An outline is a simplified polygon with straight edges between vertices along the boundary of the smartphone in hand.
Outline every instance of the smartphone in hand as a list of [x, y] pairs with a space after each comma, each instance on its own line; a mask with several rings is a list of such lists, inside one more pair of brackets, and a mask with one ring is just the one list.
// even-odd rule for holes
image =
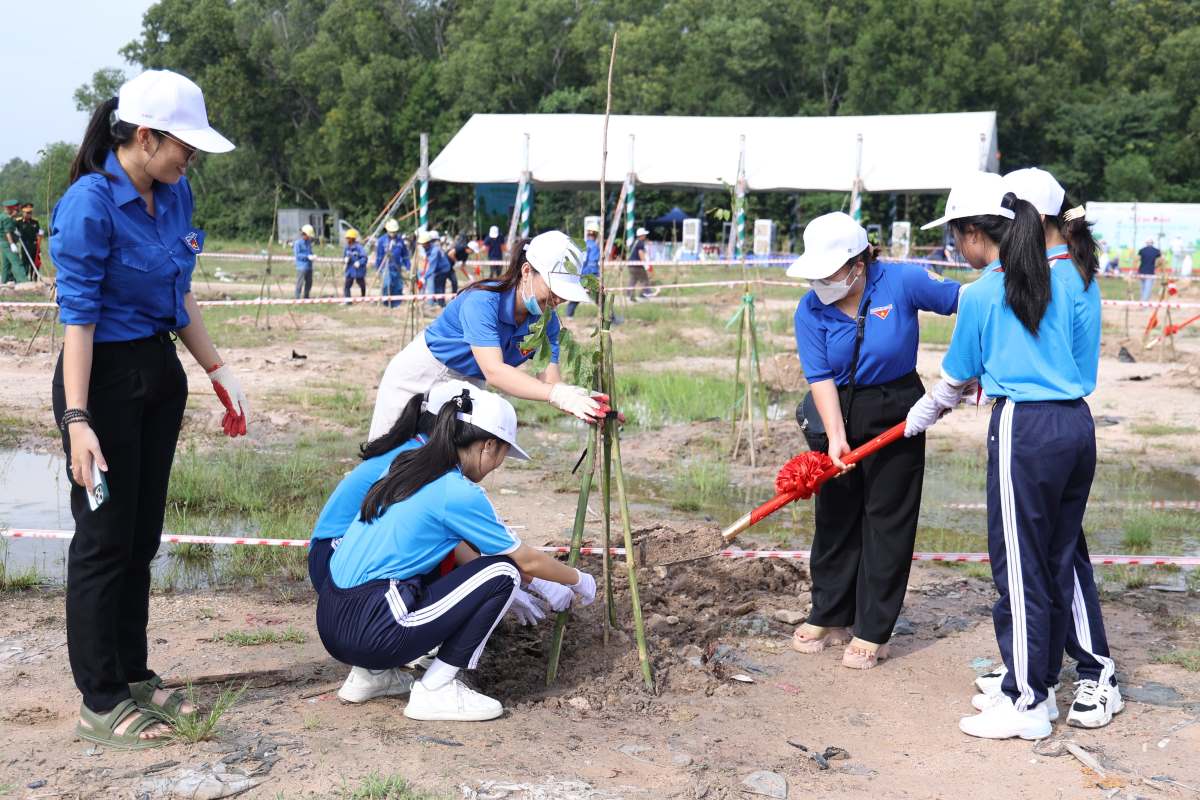
[[96, 511], [109, 497], [109, 492], [104, 473], [100, 469], [98, 464], [94, 459], [92, 469], [93, 489], [88, 495], [89, 506], [92, 511]]

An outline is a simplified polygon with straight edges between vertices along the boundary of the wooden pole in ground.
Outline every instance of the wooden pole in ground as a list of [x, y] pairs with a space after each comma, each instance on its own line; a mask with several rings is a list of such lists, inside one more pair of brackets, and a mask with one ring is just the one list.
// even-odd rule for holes
[[[569, 555], [567, 561], [568, 566], [574, 567], [578, 561], [586, 520], [588, 501], [592, 484], [596, 450], [597, 436], [589, 435], [588, 445], [577, 503]], [[546, 680], [547, 685], [552, 684], [556, 678], [560, 654], [567, 621], [569, 617], [569, 610], [557, 613], [552, 638]]]

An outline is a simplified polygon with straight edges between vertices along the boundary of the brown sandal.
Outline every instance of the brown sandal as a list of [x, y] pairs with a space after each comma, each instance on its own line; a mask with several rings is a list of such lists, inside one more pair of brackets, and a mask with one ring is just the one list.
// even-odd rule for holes
[[877, 666], [880, 660], [886, 660], [889, 656], [889, 644], [876, 645], [856, 637], [848, 645], [843, 653], [842, 665], [848, 668], [862, 670], [872, 669]]
[[[848, 629], [839, 627], [824, 628], [806, 623], [798, 627], [794, 632], [792, 640], [792, 648], [798, 652], [808, 654], [815, 654], [821, 652], [829, 645], [845, 644], [848, 640], [850, 635]], [[815, 631], [822, 631], [816, 635], [810, 635]]]

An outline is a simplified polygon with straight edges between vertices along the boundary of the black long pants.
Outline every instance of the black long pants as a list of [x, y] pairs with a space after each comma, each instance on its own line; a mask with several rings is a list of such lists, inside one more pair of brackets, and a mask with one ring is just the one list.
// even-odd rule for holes
[[[95, 344], [87, 405], [108, 469], [106, 479], [111, 497], [95, 511], [90, 510], [86, 490], [70, 477], [70, 437], [62, 435], [71, 486], [70, 500], [76, 525], [67, 563], [66, 616], [69, 659], [75, 682], [88, 708], [103, 714], [130, 697], [128, 683], [144, 681], [155, 675], [148, 667], [146, 629], [149, 615], [150, 565], [160, 544], [169, 477], [187, 398], [187, 380], [170, 337], [164, 335], [122, 343]], [[52, 385], [53, 411], [59, 421], [66, 407], [60, 354]]]
[[[811, 624], [823, 627], [851, 627], [858, 638], [878, 645], [887, 642], [901, 610], [909, 576], [920, 507], [924, 466], [924, 434], [899, 440], [863, 460], [850, 472], [825, 484], [816, 497], [815, 529], [810, 566], [813, 581]], [[909, 409], [925, 392], [916, 372], [888, 384], [858, 388], [853, 398], [847, 438], [852, 449], [868, 441], [904, 419]]]
[[344, 297], [351, 298], [351, 289], [356, 282], [360, 289], [360, 295], [366, 297], [365, 277], [360, 277], [346, 276], [344, 284]]

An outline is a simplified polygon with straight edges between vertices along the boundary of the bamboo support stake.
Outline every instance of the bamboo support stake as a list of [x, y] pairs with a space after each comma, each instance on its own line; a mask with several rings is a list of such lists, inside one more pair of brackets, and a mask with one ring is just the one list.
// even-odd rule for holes
[[[571, 543], [567, 561], [568, 566], [574, 567], [578, 561], [582, 544], [588, 504], [593, 478], [597, 437], [590, 434], [578, 498]], [[556, 679], [563, 638], [570, 611], [562, 611], [557, 614], [552, 639], [546, 679], [547, 685], [551, 685]]]
[[646, 641], [644, 623], [639, 595], [629, 510], [621, 458], [619, 434], [614, 431], [610, 438], [614, 464], [624, 540], [626, 550], [625, 557], [636, 640], [641, 671], [647, 688], [650, 692], [654, 692], [654, 679]]

